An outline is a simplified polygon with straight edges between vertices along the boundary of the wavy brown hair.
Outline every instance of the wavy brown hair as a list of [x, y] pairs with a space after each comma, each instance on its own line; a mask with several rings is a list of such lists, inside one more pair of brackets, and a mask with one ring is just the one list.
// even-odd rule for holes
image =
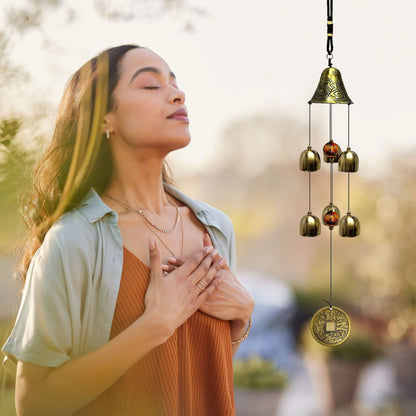
[[[36, 251], [41, 245], [48, 231], [61, 215], [77, 206], [92, 186], [98, 193], [102, 193], [109, 183], [113, 167], [110, 146], [102, 130], [105, 115], [114, 107], [115, 103], [112, 95], [120, 76], [120, 64], [123, 57], [129, 50], [140, 47], [136, 45], [123, 45], [106, 50], [86, 63], [70, 78], [63, 95], [59, 109], [52, 139], [35, 168], [32, 183], [28, 192], [22, 202], [21, 210], [23, 218], [28, 230], [21, 248], [16, 274], [24, 281], [31, 260]], [[165, 162], [162, 173], [164, 182], [172, 183], [169, 167]]]

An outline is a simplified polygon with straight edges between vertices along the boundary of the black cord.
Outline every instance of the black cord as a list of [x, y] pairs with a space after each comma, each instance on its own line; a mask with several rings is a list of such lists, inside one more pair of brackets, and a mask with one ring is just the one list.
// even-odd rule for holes
[[333, 48], [333, 0], [327, 0], [327, 52], [328, 64], [331, 68], [332, 66], [332, 60], [333, 54], [332, 56]]

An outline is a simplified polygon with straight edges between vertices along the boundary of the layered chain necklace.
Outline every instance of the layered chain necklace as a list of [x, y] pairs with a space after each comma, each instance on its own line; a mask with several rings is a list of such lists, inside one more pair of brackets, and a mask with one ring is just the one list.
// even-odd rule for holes
[[175, 257], [178, 257], [169, 247], [167, 244], [158, 233], [159, 232], [167, 234], [171, 234], [175, 233], [180, 225], [181, 227], [181, 252], [179, 257], [182, 258], [183, 254], [183, 222], [181, 216], [181, 211], [178, 205], [168, 198], [168, 200], [172, 203], [176, 210], [176, 217], [175, 222], [172, 228], [167, 228], [159, 226], [153, 222], [147, 217], [142, 209], [136, 209], [131, 207], [124, 202], [117, 199], [107, 194], [103, 194], [106, 196], [128, 210], [138, 215], [141, 219], [146, 227], [153, 233], [169, 252], [169, 253]]

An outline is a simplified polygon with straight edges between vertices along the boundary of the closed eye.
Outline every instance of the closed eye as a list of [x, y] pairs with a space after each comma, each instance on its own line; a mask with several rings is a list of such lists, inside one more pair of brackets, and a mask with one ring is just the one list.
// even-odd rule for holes
[[151, 90], [160, 88], [157, 86], [147, 86], [149, 87], [144, 87], [144, 89], [150, 89]]

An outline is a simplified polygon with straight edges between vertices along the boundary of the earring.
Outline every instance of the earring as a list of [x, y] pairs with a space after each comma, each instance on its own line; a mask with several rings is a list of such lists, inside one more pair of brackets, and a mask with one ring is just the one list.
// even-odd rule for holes
[[110, 138], [110, 134], [108, 129], [106, 129], [106, 137], [108, 141]]

